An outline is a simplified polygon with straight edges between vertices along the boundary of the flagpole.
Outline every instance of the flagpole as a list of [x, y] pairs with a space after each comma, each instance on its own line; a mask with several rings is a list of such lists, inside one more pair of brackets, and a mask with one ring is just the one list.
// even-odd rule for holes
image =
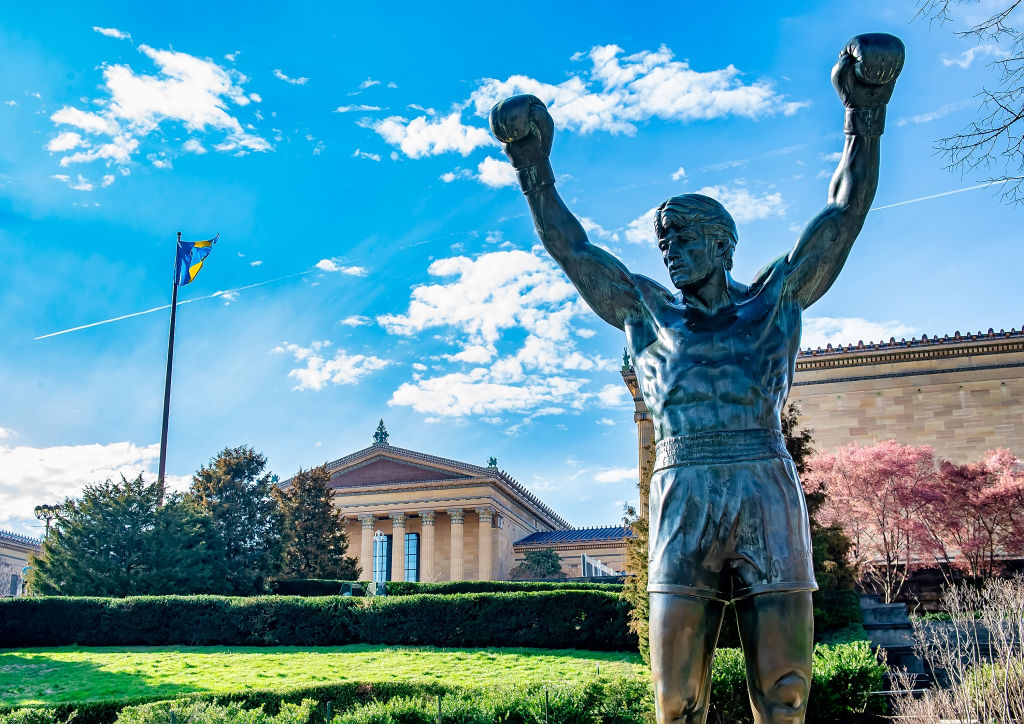
[[176, 312], [178, 282], [180, 274], [181, 260], [178, 252], [182, 233], [178, 231], [175, 249], [175, 261], [170, 320], [163, 406], [162, 424], [158, 474], [158, 504], [162, 506], [165, 489], [165, 476], [167, 445], [171, 383]]

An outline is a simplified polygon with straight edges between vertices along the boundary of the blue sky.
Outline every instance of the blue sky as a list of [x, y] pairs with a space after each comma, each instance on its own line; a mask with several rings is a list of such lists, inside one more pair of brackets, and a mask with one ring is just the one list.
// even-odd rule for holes
[[223, 447], [248, 443], [268, 456], [270, 469], [283, 477], [366, 446], [382, 416], [396, 445], [480, 464], [490, 457], [576, 525], [612, 524], [635, 493], [636, 445], [632, 409], [619, 373], [623, 338], [588, 311], [538, 247], [526, 205], [485, 125], [489, 106], [507, 95], [529, 91], [548, 101], [558, 127], [552, 158], [562, 194], [595, 241], [614, 251], [632, 270], [668, 282], [657, 253], [648, 212], [669, 195], [695, 190], [719, 197], [734, 214], [740, 231], [734, 274], [743, 281], [792, 245], [800, 229], [821, 207], [842, 141], [842, 110], [828, 77], [845, 40], [859, 32], [886, 31], [903, 37], [909, 56], [889, 109], [876, 203], [840, 280], [806, 316], [804, 345], [1020, 326], [1021, 212], [1001, 204], [997, 188], [968, 190], [986, 178], [948, 173], [932, 146], [974, 117], [977, 91], [995, 78], [987, 63], [1000, 52], [954, 37], [957, 26], [912, 22], [914, 3], [785, 3], [703, 4], [666, 3], [623, 12], [621, 3], [524, 5], [511, 14], [472, 4], [390, 4], [387, 12], [354, 4], [220, 5], [180, 2], [170, 6], [116, 3], [4, 4], [0, 18], [0, 339], [0, 527], [38, 535], [31, 507], [78, 493], [85, 482], [156, 467], [168, 317], [166, 309], [39, 339], [50, 334], [168, 304], [176, 231], [191, 241], [222, 234], [198, 279], [180, 294], [168, 470], [176, 486]]

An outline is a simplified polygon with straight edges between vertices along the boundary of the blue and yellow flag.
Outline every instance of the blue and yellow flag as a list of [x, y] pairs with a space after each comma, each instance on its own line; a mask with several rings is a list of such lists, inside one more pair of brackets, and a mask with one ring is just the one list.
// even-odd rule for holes
[[214, 237], [208, 240], [193, 242], [178, 241], [178, 246], [177, 250], [179, 265], [178, 277], [176, 281], [178, 286], [185, 286], [194, 280], [201, 269], [204, 261], [219, 237], [219, 233]]

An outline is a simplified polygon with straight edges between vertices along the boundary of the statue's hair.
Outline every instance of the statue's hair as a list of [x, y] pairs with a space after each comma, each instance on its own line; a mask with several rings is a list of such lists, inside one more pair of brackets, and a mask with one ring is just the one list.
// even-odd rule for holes
[[662, 238], [666, 222], [670, 220], [687, 225], [704, 224], [717, 227], [724, 238], [725, 269], [730, 270], [733, 264], [733, 253], [739, 237], [734, 220], [721, 203], [709, 197], [699, 194], [685, 194], [670, 198], [659, 206], [655, 214], [654, 223], [658, 239]]

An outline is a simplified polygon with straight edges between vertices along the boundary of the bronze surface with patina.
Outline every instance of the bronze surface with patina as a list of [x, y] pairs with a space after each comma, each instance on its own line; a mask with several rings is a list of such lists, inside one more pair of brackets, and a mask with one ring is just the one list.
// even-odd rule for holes
[[782, 440], [780, 415], [792, 384], [803, 311], [825, 293], [837, 277], [862, 226], [876, 191], [884, 113], [905, 58], [901, 40], [885, 33], [854, 37], [842, 50], [831, 79], [846, 109], [844, 150], [829, 188], [826, 206], [806, 227], [791, 251], [768, 264], [749, 286], [738, 282], [730, 274], [738, 234], [731, 216], [717, 201], [694, 193], [673, 197], [659, 207], [654, 221], [658, 247], [677, 294], [649, 278], [633, 274], [615, 257], [591, 243], [558, 194], [549, 160], [555, 125], [543, 102], [533, 96], [517, 96], [498, 103], [491, 111], [491, 127], [515, 167], [541, 241], [597, 315], [625, 332], [643, 395], [653, 417], [657, 456], [650, 497], [650, 645], [658, 722], [701, 723], [707, 718], [712, 660], [726, 602], [734, 601], [745, 655], [751, 704], [757, 724], [803, 723], [810, 686], [813, 631], [811, 592], [815, 589], [807, 514], [796, 470]]

